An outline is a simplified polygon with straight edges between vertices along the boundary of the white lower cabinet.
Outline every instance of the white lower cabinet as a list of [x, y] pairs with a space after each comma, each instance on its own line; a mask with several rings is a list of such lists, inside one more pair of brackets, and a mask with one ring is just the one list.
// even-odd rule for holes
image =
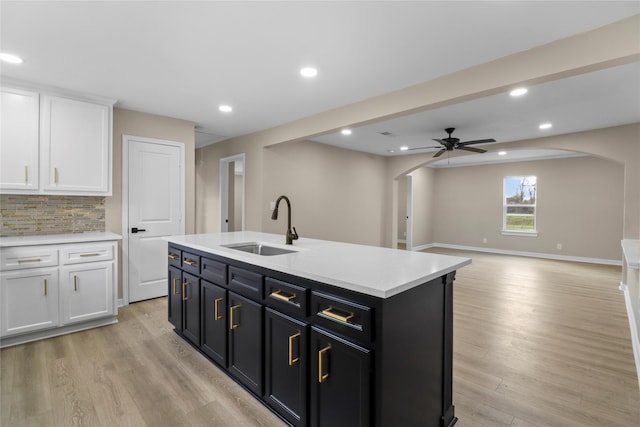
[[0, 285], [2, 305], [2, 315], [0, 333], [1, 337], [42, 330], [59, 326], [59, 303], [58, 268], [36, 268], [6, 273], [2, 273]]
[[3, 248], [0, 275], [0, 294], [2, 311], [0, 315], [0, 347], [12, 345], [117, 322], [117, 276], [116, 241], [55, 245], [38, 245]]
[[113, 284], [113, 262], [76, 264], [72, 267], [62, 267], [61, 275], [62, 320], [63, 324], [75, 323], [112, 315], [114, 311]]

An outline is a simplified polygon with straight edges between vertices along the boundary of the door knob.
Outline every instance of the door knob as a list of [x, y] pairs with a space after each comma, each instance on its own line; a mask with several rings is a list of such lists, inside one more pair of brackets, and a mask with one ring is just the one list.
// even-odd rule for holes
[[148, 230], [145, 229], [140, 229], [136, 227], [132, 227], [131, 232], [132, 233], [144, 232]]

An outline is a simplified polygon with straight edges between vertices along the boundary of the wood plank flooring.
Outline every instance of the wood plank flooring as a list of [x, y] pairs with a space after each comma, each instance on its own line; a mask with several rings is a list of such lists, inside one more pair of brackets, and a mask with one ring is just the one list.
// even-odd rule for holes
[[[437, 249], [438, 252], [472, 257], [473, 263], [458, 272], [454, 294], [454, 400], [459, 427], [498, 426], [640, 426], [640, 392], [634, 365], [623, 294], [618, 289], [621, 268]], [[120, 310], [118, 324], [0, 350], [0, 425], [7, 426], [265, 426], [285, 426], [280, 420], [176, 335], [167, 321], [165, 298], [130, 305]]]

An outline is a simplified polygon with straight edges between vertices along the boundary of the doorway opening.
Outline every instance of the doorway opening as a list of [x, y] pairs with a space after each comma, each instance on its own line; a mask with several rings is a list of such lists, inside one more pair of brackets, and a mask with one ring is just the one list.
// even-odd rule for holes
[[220, 228], [221, 232], [244, 231], [245, 227], [245, 153], [240, 154], [220, 159]]

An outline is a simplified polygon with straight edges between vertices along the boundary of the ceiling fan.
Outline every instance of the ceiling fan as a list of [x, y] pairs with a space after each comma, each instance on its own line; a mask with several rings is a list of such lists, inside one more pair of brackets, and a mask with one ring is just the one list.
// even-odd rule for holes
[[455, 129], [456, 128], [446, 128], [445, 131], [448, 135], [448, 137], [441, 139], [432, 139], [442, 144], [439, 146], [412, 148], [407, 150], [417, 150], [429, 148], [441, 148], [433, 157], [438, 157], [447, 151], [452, 151], [457, 149], [479, 153], [484, 153], [487, 151], [485, 150], [473, 147], [468, 147], [469, 145], [483, 143], [496, 142], [495, 139], [485, 139], [462, 142], [457, 138], [451, 136]]

